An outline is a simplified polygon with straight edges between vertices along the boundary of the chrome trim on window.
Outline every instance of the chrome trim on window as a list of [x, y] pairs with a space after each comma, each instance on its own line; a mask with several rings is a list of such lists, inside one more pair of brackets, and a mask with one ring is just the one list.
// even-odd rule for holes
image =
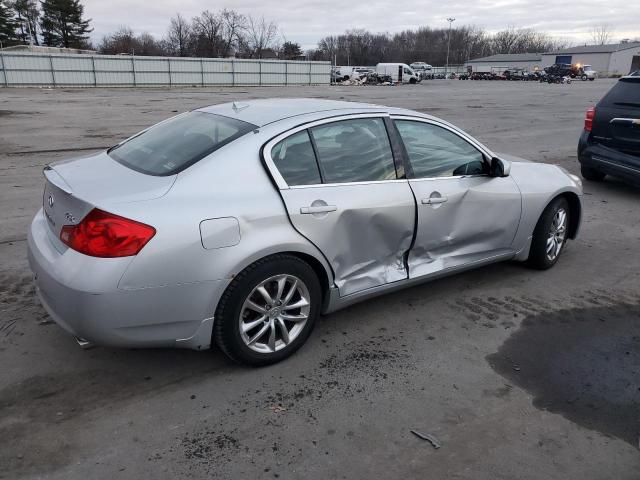
[[282, 190], [296, 188], [309, 188], [344, 185], [354, 185], [405, 181], [407, 180], [398, 179], [374, 181], [335, 183], [324, 183], [308, 185], [297, 185], [289, 186], [279, 171], [275, 164], [271, 155], [271, 152], [274, 146], [281, 141], [303, 130], [309, 129], [321, 125], [348, 120], [364, 118], [390, 118], [389, 113], [378, 113], [366, 113], [348, 114], [317, 120], [298, 126], [275, 137], [265, 144], [263, 148], [263, 157], [269, 171], [278, 188]]

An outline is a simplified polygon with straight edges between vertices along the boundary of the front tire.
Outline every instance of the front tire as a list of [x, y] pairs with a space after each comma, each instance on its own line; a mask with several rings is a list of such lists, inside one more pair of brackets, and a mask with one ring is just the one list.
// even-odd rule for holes
[[534, 230], [528, 263], [532, 267], [537, 269], [544, 270], [551, 268], [558, 260], [566, 244], [568, 238], [568, 234], [570, 215], [569, 203], [565, 198], [559, 197], [552, 201], [544, 210]]
[[599, 182], [603, 181], [606, 175], [603, 173], [593, 168], [587, 167], [581, 164], [581, 174], [584, 179], [591, 181], [595, 181]]
[[319, 281], [313, 269], [305, 262], [296, 256], [285, 254], [278, 254], [259, 260], [245, 269], [235, 277], [223, 295], [216, 310], [214, 322], [213, 339], [220, 349], [235, 362], [253, 366], [262, 366], [278, 362], [293, 354], [308, 338], [319, 315], [322, 295]]

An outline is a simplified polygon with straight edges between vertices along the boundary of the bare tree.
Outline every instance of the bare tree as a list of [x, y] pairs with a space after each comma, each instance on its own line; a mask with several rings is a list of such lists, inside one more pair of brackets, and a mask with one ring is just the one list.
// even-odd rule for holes
[[215, 57], [220, 56], [223, 49], [223, 40], [222, 36], [223, 30], [223, 21], [220, 15], [204, 10], [200, 16], [194, 18], [192, 23], [193, 39], [194, 44], [193, 48], [194, 52], [197, 56]]
[[20, 36], [24, 44], [29, 43], [29, 36], [32, 38], [35, 45], [40, 45], [37, 32], [40, 15], [39, 5], [37, 0], [16, 0], [7, 4], [10, 7], [16, 12], [16, 18], [20, 32]]
[[249, 16], [248, 19], [246, 43], [252, 55], [257, 58], [261, 58], [265, 49], [274, 48], [278, 33], [278, 28], [276, 23], [272, 21], [267, 21], [264, 17], [256, 18]]
[[229, 56], [233, 53], [233, 49], [238, 46], [247, 27], [247, 21], [245, 16], [233, 10], [223, 9], [220, 14], [222, 22], [222, 47], [221, 56], [225, 57]]
[[611, 41], [611, 31], [609, 25], [605, 24], [600, 24], [602, 25], [597, 25], [592, 28], [591, 33], [594, 44], [599, 45], [605, 45]]
[[171, 19], [169, 28], [167, 32], [166, 41], [169, 48], [178, 56], [188, 56], [188, 47], [191, 35], [191, 25], [178, 13]]

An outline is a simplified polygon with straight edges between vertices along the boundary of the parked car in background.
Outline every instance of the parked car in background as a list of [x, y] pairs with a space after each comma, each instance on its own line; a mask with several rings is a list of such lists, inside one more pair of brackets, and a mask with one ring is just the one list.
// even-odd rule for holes
[[421, 81], [421, 77], [408, 65], [403, 63], [379, 63], [376, 67], [376, 72], [380, 75], [387, 75], [391, 77], [393, 82], [398, 82], [415, 84]]
[[433, 79], [433, 66], [424, 62], [414, 62], [409, 65], [422, 79]]
[[640, 76], [630, 75], [621, 78], [601, 100], [595, 106], [588, 109], [585, 116], [584, 129], [580, 137], [578, 147], [578, 158], [581, 165], [581, 173], [586, 180], [601, 181], [608, 175], [625, 179], [634, 183], [640, 183]]
[[117, 347], [177, 347], [206, 350], [214, 341], [232, 360], [260, 366], [282, 360], [297, 350], [310, 335], [318, 316], [384, 293], [498, 261], [517, 260], [543, 270], [556, 264], [568, 240], [577, 236], [581, 215], [581, 180], [559, 167], [497, 154], [460, 129], [436, 117], [409, 110], [367, 104], [311, 99], [271, 99], [204, 107], [163, 121], [103, 152], [78, 159], [54, 163], [46, 167], [43, 205], [31, 223], [28, 236], [28, 256], [39, 298], [54, 321], [85, 345], [96, 344]]

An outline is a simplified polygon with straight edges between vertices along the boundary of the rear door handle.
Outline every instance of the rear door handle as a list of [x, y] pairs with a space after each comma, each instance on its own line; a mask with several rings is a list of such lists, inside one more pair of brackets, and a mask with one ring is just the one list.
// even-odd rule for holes
[[310, 214], [325, 213], [332, 212], [337, 210], [337, 206], [331, 205], [321, 205], [317, 206], [301, 207], [299, 212], [302, 214]]
[[445, 195], [441, 197], [435, 197], [423, 198], [421, 201], [422, 204], [430, 205], [439, 204], [445, 203], [448, 199]]

